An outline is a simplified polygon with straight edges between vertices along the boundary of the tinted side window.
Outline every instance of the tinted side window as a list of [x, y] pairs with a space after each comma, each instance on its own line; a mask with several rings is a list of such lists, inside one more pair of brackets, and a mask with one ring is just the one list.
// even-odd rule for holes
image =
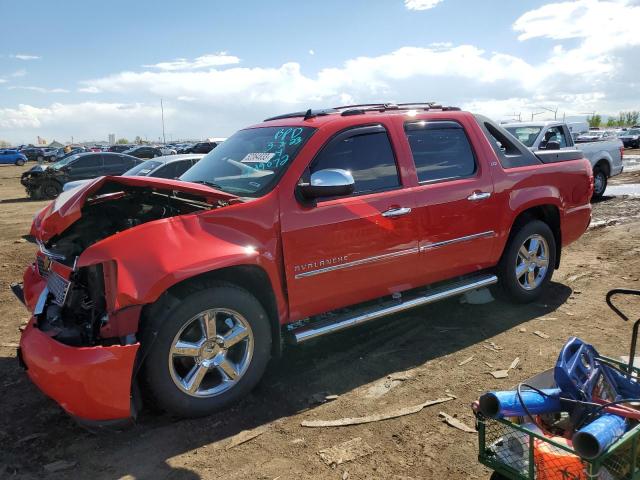
[[418, 122], [405, 125], [405, 132], [411, 148], [419, 182], [428, 182], [472, 176], [476, 170], [476, 165], [474, 155], [467, 137], [462, 127], [454, 122]]
[[74, 167], [89, 168], [96, 168], [102, 166], [102, 160], [101, 155], [88, 155], [81, 158], [73, 164]]
[[327, 144], [313, 162], [310, 169], [311, 173], [325, 169], [341, 169], [350, 171], [355, 181], [354, 194], [363, 194], [398, 188], [400, 184], [397, 167], [392, 148], [385, 131], [351, 136], [346, 138], [342, 135]]
[[550, 141], [558, 142], [561, 148], [565, 148], [567, 145], [567, 141], [565, 136], [564, 131], [561, 127], [551, 127], [546, 131], [544, 139], [540, 143], [540, 148], [545, 148], [547, 143]]
[[176, 177], [176, 166], [177, 162], [173, 162], [163, 166], [153, 173], [153, 177], [172, 179]]
[[193, 165], [191, 160], [181, 160], [183, 161], [173, 162], [175, 166], [174, 176], [170, 178], [174, 178], [179, 177], [189, 169]]
[[104, 160], [104, 165], [108, 167], [117, 166], [119, 166], [123, 164], [123, 162], [120, 156], [114, 155], [105, 155], [103, 156]]
[[131, 168], [137, 164], [137, 162], [132, 158], [128, 156], [120, 155], [119, 154], [120, 163], [126, 166], [126, 168]]

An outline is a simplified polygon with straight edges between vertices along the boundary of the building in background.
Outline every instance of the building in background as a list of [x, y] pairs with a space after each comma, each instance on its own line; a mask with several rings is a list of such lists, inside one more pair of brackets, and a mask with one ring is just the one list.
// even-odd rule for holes
[[108, 136], [108, 141], [109, 145], [114, 145], [116, 142], [115, 135], [114, 133], [110, 133]]

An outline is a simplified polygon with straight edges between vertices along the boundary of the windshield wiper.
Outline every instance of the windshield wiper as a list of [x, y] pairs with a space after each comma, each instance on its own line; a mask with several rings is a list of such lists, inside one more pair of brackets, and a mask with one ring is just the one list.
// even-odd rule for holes
[[218, 184], [204, 180], [192, 180], [191, 182], [205, 185], [219, 190], [223, 190], [221, 186]]

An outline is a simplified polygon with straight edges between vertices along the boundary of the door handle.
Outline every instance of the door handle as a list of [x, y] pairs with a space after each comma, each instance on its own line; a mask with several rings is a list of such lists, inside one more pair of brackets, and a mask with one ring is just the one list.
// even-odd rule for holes
[[412, 209], [408, 207], [403, 207], [399, 208], [392, 208], [382, 213], [383, 218], [384, 217], [391, 218], [402, 216], [408, 214], [412, 211]]
[[474, 192], [469, 196], [468, 195], [467, 200], [472, 201], [477, 201], [486, 199], [490, 198], [491, 194], [490, 192]]

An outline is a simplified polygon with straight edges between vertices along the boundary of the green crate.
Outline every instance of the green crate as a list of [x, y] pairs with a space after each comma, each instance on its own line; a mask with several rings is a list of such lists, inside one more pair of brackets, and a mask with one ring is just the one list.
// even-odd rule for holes
[[[574, 450], [566, 445], [537, 434], [505, 419], [490, 419], [477, 415], [477, 428], [479, 436], [479, 461], [483, 464], [507, 478], [527, 480], [553, 480], [557, 479], [570, 480], [631, 480], [640, 479], [640, 463], [638, 459], [638, 451], [640, 447], [640, 424], [627, 432], [605, 452], [597, 458], [590, 460], [578, 457]], [[545, 461], [541, 461], [541, 455], [534, 456], [535, 450], [547, 453]], [[604, 357], [610, 362], [626, 368], [623, 363]], [[636, 374], [640, 373], [639, 369], [634, 369]]]

